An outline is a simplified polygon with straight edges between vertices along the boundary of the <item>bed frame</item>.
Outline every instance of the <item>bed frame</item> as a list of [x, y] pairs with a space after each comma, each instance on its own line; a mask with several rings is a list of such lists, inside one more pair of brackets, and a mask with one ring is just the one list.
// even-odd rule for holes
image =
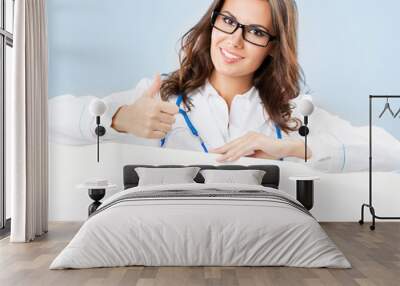
[[[168, 168], [189, 167], [200, 167], [201, 170], [208, 169], [231, 170], [246, 170], [251, 169], [262, 170], [267, 171], [262, 180], [262, 185], [268, 187], [278, 189], [279, 185], [280, 171], [278, 165], [251, 165], [247, 166], [239, 165], [222, 165], [218, 166], [208, 165], [158, 165], [126, 165], [123, 169], [123, 175], [124, 189], [132, 188], [137, 186], [139, 181], [139, 177], [134, 169], [138, 167], [159, 168]], [[198, 183], [204, 183], [204, 179], [200, 173], [198, 173], [194, 180]]]

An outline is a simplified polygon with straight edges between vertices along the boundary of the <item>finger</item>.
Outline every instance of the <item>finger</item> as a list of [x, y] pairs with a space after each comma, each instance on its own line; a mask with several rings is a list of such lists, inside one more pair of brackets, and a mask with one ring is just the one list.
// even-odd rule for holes
[[249, 146], [246, 146], [246, 144], [238, 144], [233, 148], [223, 155], [224, 157], [220, 159], [222, 159], [229, 162], [238, 160], [239, 159], [244, 156], [245, 156], [254, 152]]
[[260, 150], [256, 150], [256, 152], [252, 155], [249, 157], [257, 158], [268, 159], [272, 160], [276, 160], [277, 158], [267, 153]]
[[252, 152], [248, 152], [238, 151], [234, 153], [233, 154], [233, 155], [226, 160], [229, 161], [236, 161], [243, 157], [246, 157], [252, 154], [255, 154]]
[[210, 154], [211, 153], [221, 153], [219, 150], [219, 148], [222, 148], [220, 147], [216, 148], [209, 149]]
[[254, 143], [249, 137], [242, 137], [242, 140], [239, 141], [234, 145], [225, 153], [221, 159], [225, 161], [235, 161], [241, 158], [242, 157], [247, 156], [252, 154], [256, 151]]
[[218, 154], [222, 154], [224, 155], [218, 158], [225, 158], [227, 153], [229, 153], [232, 147], [229, 147], [225, 145], [221, 147], [216, 149], [212, 149], [210, 152]]
[[210, 154], [211, 153], [217, 153], [221, 154], [224, 152], [219, 151], [219, 148], [222, 148], [220, 147], [216, 148], [209, 149]]
[[230, 149], [235, 147], [237, 143], [238, 144], [239, 144], [245, 139], [242, 137], [240, 137], [220, 147], [209, 150], [214, 153], [218, 153], [222, 154], [228, 152]]
[[160, 131], [166, 133], [170, 132], [172, 128], [173, 127], [169, 124], [163, 123], [164, 122], [159, 122], [154, 126], [152, 131]]
[[176, 120], [175, 116], [171, 115], [167, 113], [162, 112], [158, 114], [157, 119], [161, 122], [169, 124], [174, 124]]
[[148, 137], [146, 138], [155, 139], [160, 139], [165, 137], [166, 135], [166, 133], [161, 131], [153, 130], [155, 131], [152, 131], [150, 132]]
[[248, 157], [256, 158], [260, 158], [262, 154], [260, 153], [261, 151], [259, 150], [257, 150], [251, 154], [245, 155]]
[[258, 143], [254, 140], [252, 139], [255, 137], [245, 137], [240, 143], [236, 145], [234, 149], [231, 149], [231, 153], [235, 154], [231, 156], [232, 157], [227, 159], [232, 160], [237, 160], [239, 155], [240, 156], [239, 158], [243, 156], [251, 156], [257, 153], [258, 152], [262, 152]]
[[216, 160], [221, 163], [226, 162], [232, 162], [237, 160], [242, 156], [235, 156], [227, 155], [223, 155], [219, 157]]
[[166, 113], [173, 115], [177, 114], [179, 111], [179, 109], [177, 105], [172, 103], [168, 102], [161, 101], [159, 104], [160, 111]]
[[159, 73], [157, 73], [151, 85], [145, 92], [145, 96], [152, 97], [154, 97], [159, 91], [161, 87], [161, 78]]
[[217, 158], [217, 161], [221, 162], [228, 161], [229, 161], [229, 160], [233, 155], [236, 149], [235, 150], [235, 146], [232, 146], [228, 149], [223, 153], [222, 153], [223, 155]]
[[226, 158], [225, 159], [224, 155], [222, 155], [216, 158], [217, 163], [218, 162], [221, 163], [225, 162]]
[[229, 152], [231, 153], [235, 150], [242, 148], [247, 150], [248, 148], [249, 150], [249, 146], [252, 146], [252, 142], [253, 143], [250, 138], [246, 136], [242, 136], [230, 142], [221, 148], [220, 151], [224, 152], [225, 153]]

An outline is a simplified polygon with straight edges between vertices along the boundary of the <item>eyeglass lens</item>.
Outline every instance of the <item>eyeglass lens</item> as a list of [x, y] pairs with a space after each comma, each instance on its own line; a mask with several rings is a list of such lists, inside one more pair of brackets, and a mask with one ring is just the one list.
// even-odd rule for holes
[[[256, 45], [261, 46], [267, 46], [268, 42], [270, 41], [270, 37], [268, 33], [262, 29], [253, 25], [245, 25], [243, 35], [245, 40]], [[240, 24], [232, 17], [220, 13], [215, 16], [214, 27], [223, 32], [231, 34], [235, 31]]]

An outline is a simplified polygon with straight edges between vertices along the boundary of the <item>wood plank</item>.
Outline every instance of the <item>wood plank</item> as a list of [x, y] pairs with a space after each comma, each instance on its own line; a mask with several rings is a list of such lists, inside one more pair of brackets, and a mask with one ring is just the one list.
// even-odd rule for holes
[[353, 269], [317, 269], [282, 267], [146, 267], [140, 266], [75, 270], [62, 270], [52, 271], [48, 269], [51, 262], [67, 244], [80, 227], [81, 223], [74, 222], [50, 223], [50, 232], [32, 243], [10, 243], [8, 238], [0, 240], [0, 285], [58, 285], [62, 286], [83, 285], [88, 286], [97, 285], [176, 286], [184, 285], [205, 286], [226, 285], [230, 286], [301, 285], [311, 286], [326, 285], [343, 285], [380, 286], [400, 285], [400, 222], [379, 222], [375, 231], [370, 231], [367, 225], [360, 226], [356, 223], [322, 223], [321, 225], [330, 237], [343, 252], [352, 264]]

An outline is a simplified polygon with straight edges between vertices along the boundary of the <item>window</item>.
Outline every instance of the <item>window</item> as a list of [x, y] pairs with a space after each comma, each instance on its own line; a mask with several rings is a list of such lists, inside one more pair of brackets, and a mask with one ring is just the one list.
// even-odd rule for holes
[[12, 54], [13, 40], [14, 5], [14, 0], [0, 0], [0, 57], [1, 61], [0, 74], [0, 236], [4, 235], [4, 233], [9, 232], [10, 220], [10, 194], [6, 193], [5, 182], [5, 124], [5, 103], [6, 94], [11, 93], [11, 68], [13, 64]]

